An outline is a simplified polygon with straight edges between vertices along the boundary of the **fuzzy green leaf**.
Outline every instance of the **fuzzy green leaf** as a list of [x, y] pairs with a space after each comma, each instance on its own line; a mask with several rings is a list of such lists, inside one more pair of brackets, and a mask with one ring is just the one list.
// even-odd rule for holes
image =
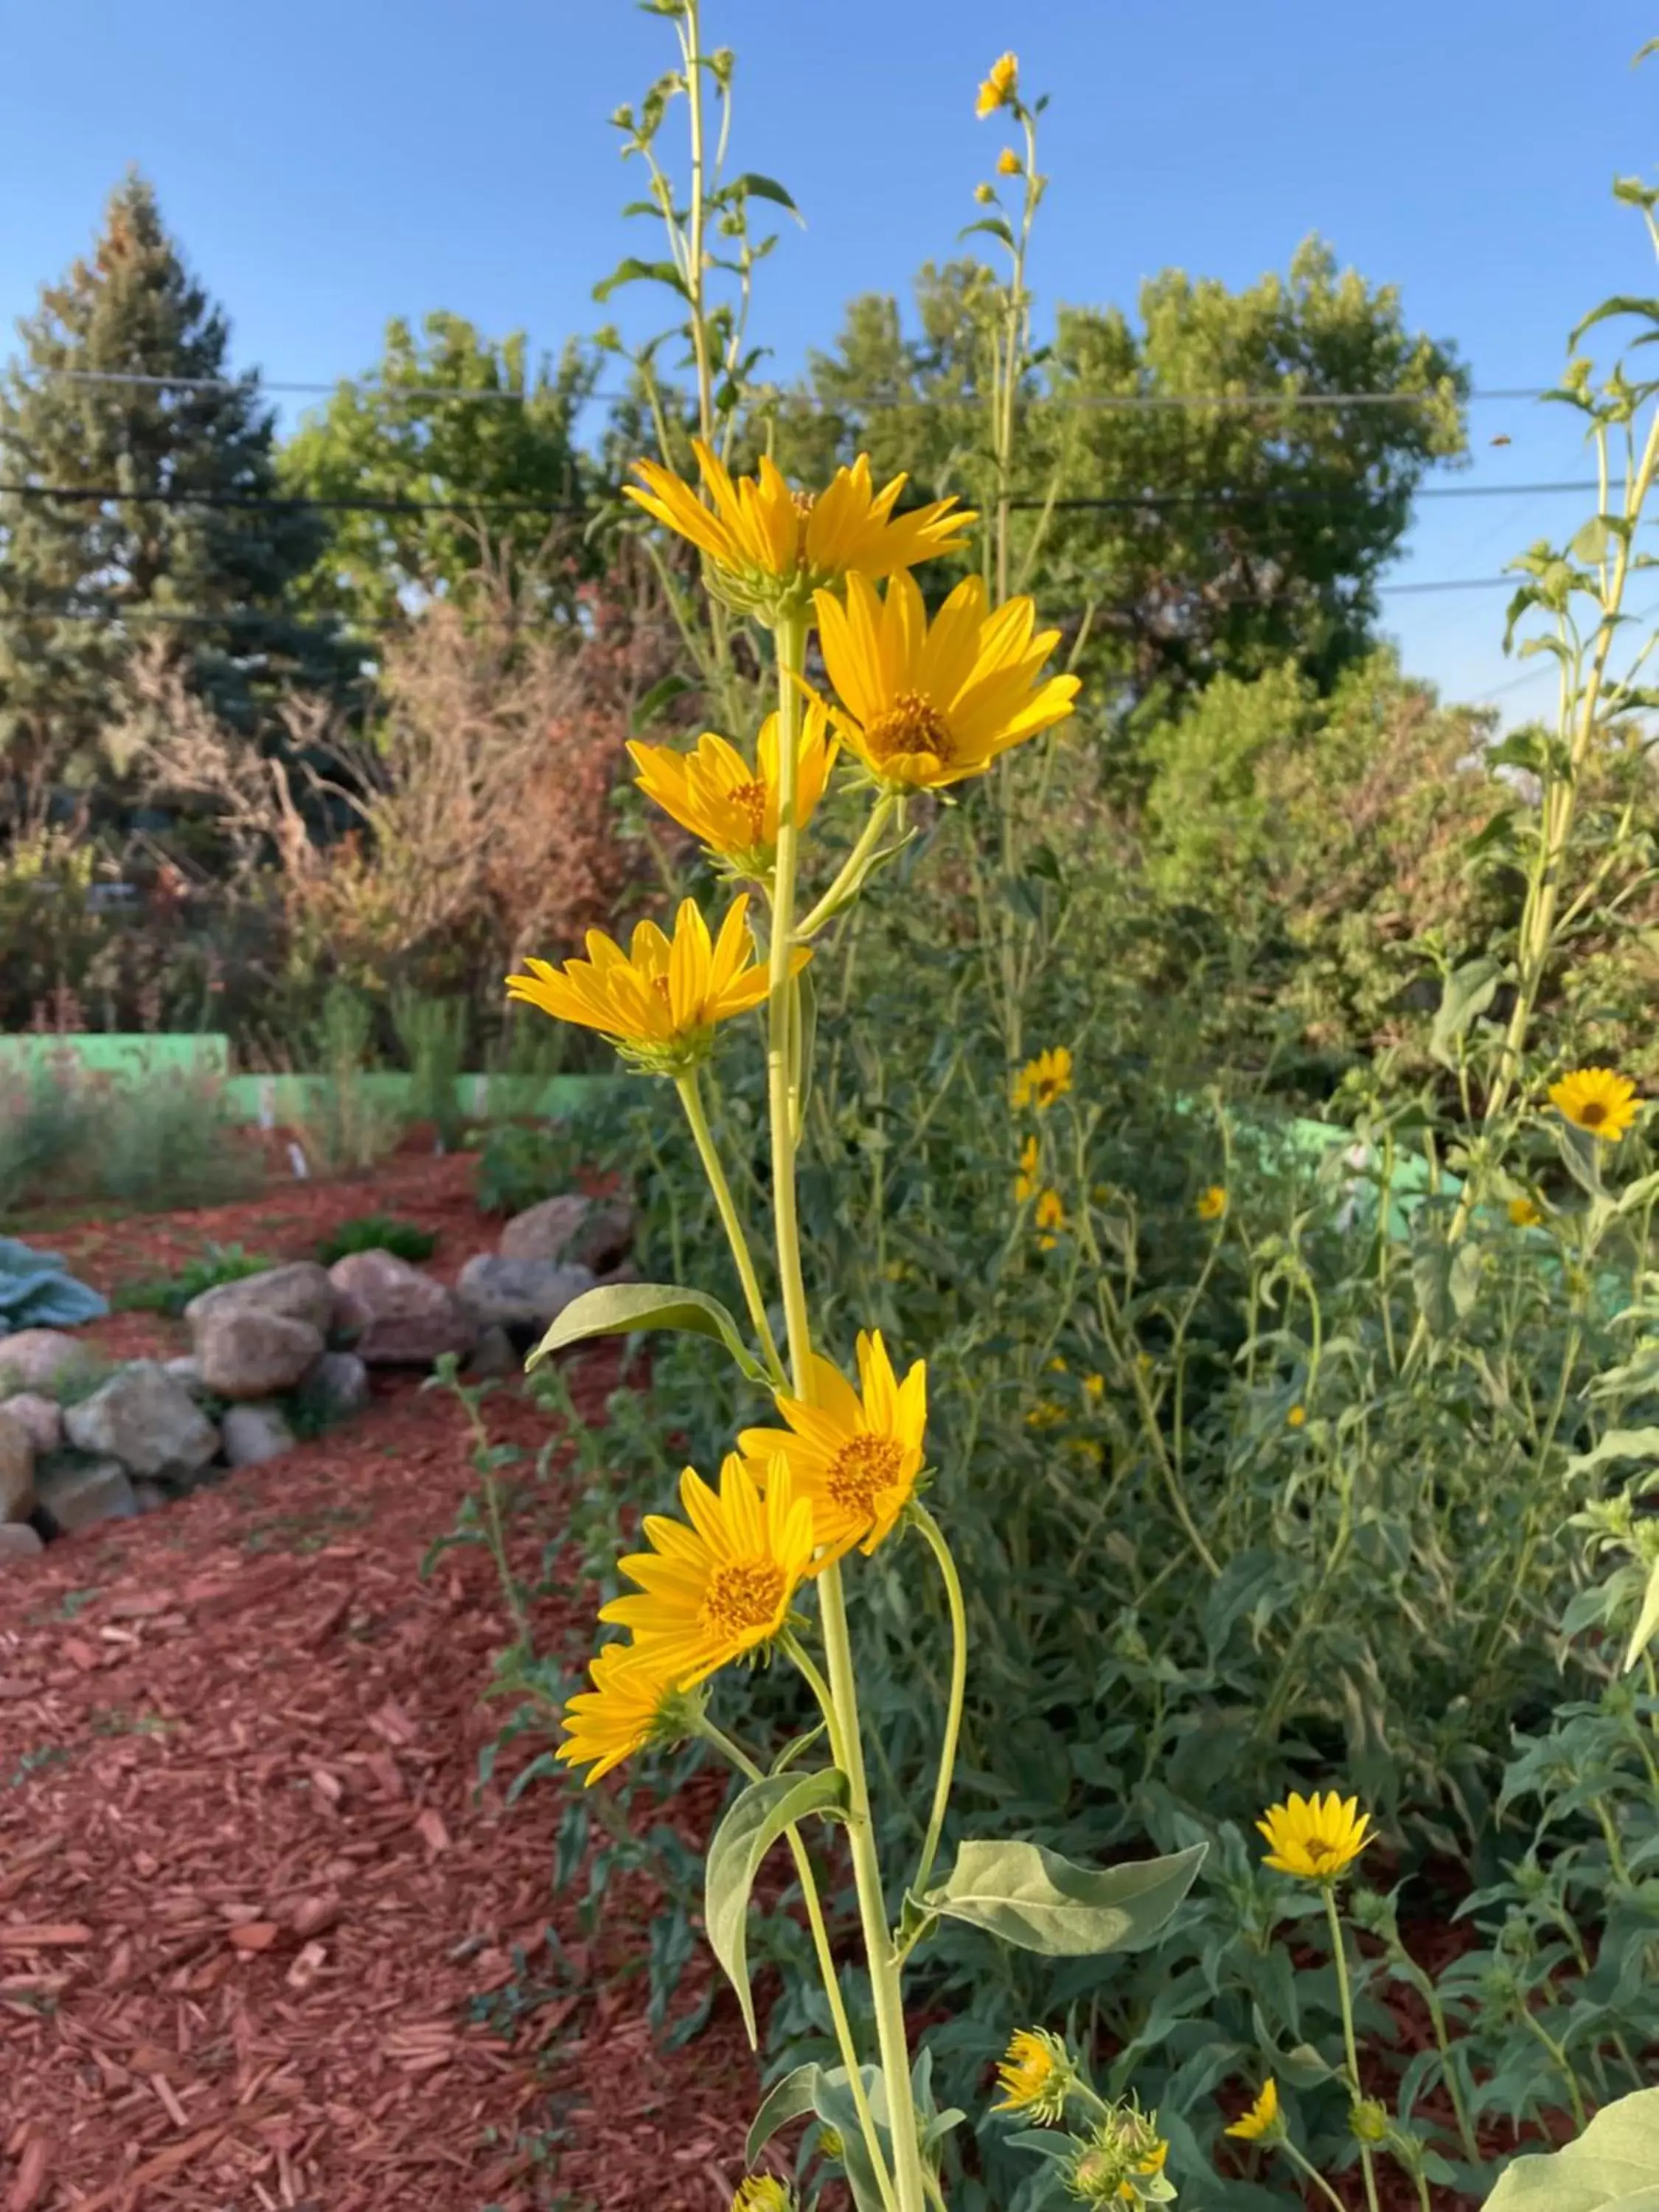
[[616, 1284], [599, 1286], [575, 1299], [559, 1315], [526, 1362], [526, 1371], [553, 1353], [586, 1339], [663, 1328], [701, 1334], [720, 1342], [748, 1379], [764, 1388], [767, 1375], [744, 1343], [734, 1318], [720, 1302], [703, 1292], [675, 1285], [644, 1284]]
[[745, 2163], [753, 2169], [763, 2148], [782, 2128], [815, 2111], [820, 2069], [814, 2063], [796, 2068], [773, 2086], [757, 2111], [745, 2142]]
[[969, 1842], [963, 1844], [949, 1878], [922, 1901], [929, 1911], [985, 1929], [1018, 1948], [1052, 1956], [1092, 1956], [1141, 1943], [1162, 1928], [1188, 1891], [1208, 1847], [1202, 1843], [1170, 1856], [1101, 1869], [1085, 1868], [1030, 1842]]
[[757, 2030], [747, 1968], [746, 1929], [750, 1890], [762, 1860], [788, 1828], [811, 1814], [839, 1813], [846, 1803], [847, 1778], [833, 1767], [803, 1775], [790, 1773], [766, 1778], [748, 1786], [725, 1815], [709, 1848], [706, 1873], [705, 1922], [709, 1943], [737, 1993], [752, 2047], [757, 2045]]
[[1506, 2170], [1486, 2201], [1486, 2212], [1659, 2212], [1659, 2088], [1647, 2088], [1628, 2094], [1598, 2112], [1577, 2141], [1553, 2153], [1519, 2156]]

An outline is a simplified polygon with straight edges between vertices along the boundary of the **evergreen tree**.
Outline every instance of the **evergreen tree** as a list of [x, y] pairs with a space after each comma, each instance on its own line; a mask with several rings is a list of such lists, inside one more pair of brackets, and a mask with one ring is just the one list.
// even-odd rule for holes
[[[292, 586], [316, 559], [325, 530], [307, 507], [264, 504], [276, 495], [273, 420], [252, 371], [230, 379], [227, 319], [188, 271], [163, 226], [152, 187], [133, 173], [112, 193], [92, 255], [42, 292], [38, 312], [18, 325], [21, 351], [0, 385], [0, 761], [10, 773], [87, 783], [99, 772], [98, 739], [129, 654], [161, 624], [196, 688], [231, 722], [252, 729], [262, 702], [285, 682], [325, 683], [343, 673], [338, 644], [295, 613]], [[113, 374], [143, 382], [100, 382]]]

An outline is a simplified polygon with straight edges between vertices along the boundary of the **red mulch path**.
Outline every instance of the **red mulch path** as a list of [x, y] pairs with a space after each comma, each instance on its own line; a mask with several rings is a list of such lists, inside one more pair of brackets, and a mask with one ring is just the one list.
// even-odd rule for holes
[[[562, 1790], [538, 1784], [509, 1809], [500, 1783], [477, 1790], [477, 1753], [500, 1717], [479, 1701], [507, 1627], [488, 1555], [455, 1548], [422, 1581], [422, 1554], [451, 1528], [471, 1481], [461, 1408], [411, 1378], [378, 1378], [374, 1403], [348, 1425], [149, 1517], [58, 1543], [0, 1584], [0, 2212], [226, 2212], [226, 2207], [525, 2212], [550, 2203], [714, 2212], [734, 2189], [757, 2076], [733, 2005], [722, 1995], [709, 2029], [677, 2054], [655, 2049], [644, 2015], [648, 1888], [626, 1885], [591, 1949], [550, 1875]], [[357, 1184], [295, 1183], [238, 1206], [42, 1234], [100, 1287], [167, 1270], [215, 1239], [294, 1258], [353, 1213], [390, 1211], [440, 1231], [440, 1273], [492, 1241], [470, 1203], [471, 1160], [403, 1158]], [[86, 1334], [115, 1356], [179, 1347], [181, 1332], [149, 1315], [116, 1315]], [[536, 1451], [547, 1426], [514, 1393], [489, 1399], [491, 1432]], [[610, 1376], [598, 1358], [575, 1385], [596, 1412]], [[685, 1974], [679, 2002], [695, 2003], [712, 1970], [701, 1960]], [[707, 1807], [668, 1809], [700, 1833]], [[529, 1574], [546, 1529], [521, 1535]]]

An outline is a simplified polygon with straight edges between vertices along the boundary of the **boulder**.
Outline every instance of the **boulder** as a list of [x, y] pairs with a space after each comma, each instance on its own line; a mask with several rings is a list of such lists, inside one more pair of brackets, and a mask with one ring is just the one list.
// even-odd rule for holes
[[370, 1395], [368, 1373], [363, 1361], [352, 1352], [325, 1352], [307, 1374], [301, 1387], [301, 1398], [308, 1410], [313, 1408], [325, 1423], [348, 1419], [368, 1405]]
[[351, 1338], [351, 1348], [367, 1365], [428, 1365], [447, 1352], [466, 1353], [474, 1340], [477, 1328], [447, 1286], [386, 1250], [378, 1249], [343, 1256], [328, 1272], [336, 1294], [336, 1325]]
[[69, 1534], [108, 1520], [135, 1517], [140, 1510], [128, 1472], [118, 1458], [100, 1457], [81, 1462], [45, 1467], [39, 1471], [36, 1482], [37, 1507], [58, 1534]]
[[212, 1458], [218, 1448], [218, 1435], [183, 1386], [157, 1362], [137, 1361], [119, 1370], [84, 1401], [64, 1412], [64, 1430], [70, 1443], [84, 1451], [116, 1460], [135, 1475], [185, 1481]]
[[595, 1278], [587, 1267], [540, 1260], [514, 1259], [485, 1252], [466, 1261], [456, 1285], [456, 1296], [462, 1308], [479, 1328], [494, 1326], [510, 1330], [544, 1330], [573, 1300], [594, 1286]]
[[164, 1364], [166, 1372], [193, 1395], [199, 1393], [204, 1389], [199, 1360], [191, 1353], [169, 1358]]
[[317, 1262], [303, 1261], [289, 1264], [214, 1286], [193, 1297], [184, 1311], [199, 1352], [199, 1328], [208, 1316], [230, 1309], [253, 1310], [303, 1322], [325, 1337], [331, 1324], [335, 1297], [327, 1271]]
[[161, 1510], [172, 1502], [167, 1493], [160, 1484], [140, 1478], [133, 1482], [132, 1490], [138, 1513], [142, 1516]]
[[234, 1401], [262, 1399], [291, 1388], [324, 1352], [323, 1334], [309, 1322], [263, 1308], [231, 1304], [210, 1310], [196, 1324], [195, 1338], [202, 1387], [218, 1396]]
[[0, 1525], [24, 1521], [33, 1504], [36, 1449], [30, 1431], [14, 1415], [0, 1411]]
[[578, 1192], [551, 1198], [516, 1215], [505, 1224], [497, 1241], [501, 1257], [514, 1261], [538, 1261], [586, 1267], [597, 1276], [607, 1273], [624, 1260], [631, 1246], [635, 1227], [634, 1210], [624, 1200], [595, 1200]]
[[37, 1393], [21, 1393], [0, 1401], [0, 1415], [9, 1416], [27, 1431], [38, 1455], [58, 1449], [63, 1443], [63, 1413], [56, 1400]]
[[0, 1571], [13, 1563], [21, 1563], [39, 1555], [44, 1547], [41, 1537], [27, 1522], [0, 1523]]
[[221, 1425], [224, 1455], [231, 1468], [259, 1465], [294, 1448], [297, 1439], [278, 1407], [247, 1402], [230, 1407]]
[[64, 1374], [88, 1368], [92, 1363], [87, 1346], [60, 1330], [37, 1328], [0, 1335], [0, 1386], [14, 1390], [48, 1392]]

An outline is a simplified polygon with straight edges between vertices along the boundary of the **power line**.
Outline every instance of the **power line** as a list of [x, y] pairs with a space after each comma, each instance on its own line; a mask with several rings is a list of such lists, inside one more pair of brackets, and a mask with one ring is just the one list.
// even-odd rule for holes
[[[52, 369], [37, 373], [37, 379], [100, 386], [319, 397], [366, 392], [406, 401], [463, 400], [484, 404], [527, 404], [538, 399], [567, 398], [574, 404], [626, 404], [638, 393], [597, 390], [565, 395], [544, 388], [535, 391], [435, 386], [399, 387], [367, 385], [360, 380], [343, 379], [333, 383], [253, 378], [198, 378], [126, 372]], [[1371, 406], [1433, 406], [1445, 403], [1439, 391], [1410, 392], [1370, 390], [1331, 392], [1292, 391], [1210, 393], [1042, 394], [1033, 397], [1032, 405], [1064, 410], [1139, 410], [1268, 407], [1343, 409]], [[911, 394], [828, 395], [787, 391], [760, 392], [755, 397], [757, 411], [779, 402], [818, 412], [920, 410], [984, 404], [984, 395], [970, 393], [933, 398]], [[1475, 389], [1461, 404], [1496, 404], [1542, 399], [1550, 386]]]
[[[0, 481], [0, 495], [22, 498], [236, 509], [459, 514], [592, 515], [592, 503], [570, 501], [445, 501], [179, 490], [170, 488], [137, 491], [117, 486], [45, 485]], [[1174, 493], [1145, 492], [1054, 499], [1032, 495], [1018, 495], [1005, 502], [1011, 510], [1032, 512], [1162, 511], [1201, 507], [1254, 507], [1301, 504], [1347, 507], [1376, 505], [1388, 495], [1379, 492], [1285, 489], [1252, 490], [1235, 487]], [[1596, 479], [1523, 483], [1413, 486], [1407, 495], [1411, 500], [1535, 497], [1601, 492]]]

